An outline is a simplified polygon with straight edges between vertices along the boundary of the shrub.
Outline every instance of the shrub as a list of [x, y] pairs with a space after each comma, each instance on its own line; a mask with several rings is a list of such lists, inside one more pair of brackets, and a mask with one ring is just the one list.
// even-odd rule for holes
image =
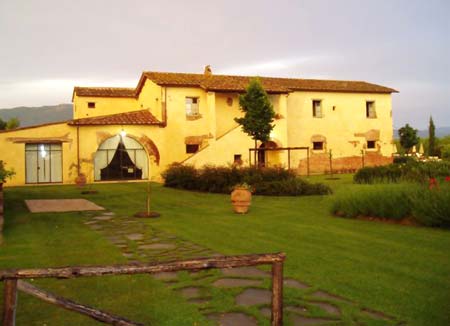
[[294, 172], [281, 168], [266, 168], [260, 169], [252, 167], [226, 167], [206, 166], [197, 170], [193, 166], [177, 164], [172, 164], [163, 174], [165, 181], [165, 186], [170, 187], [216, 193], [229, 193], [235, 184], [246, 183], [255, 189], [255, 193], [261, 195], [289, 195], [293, 196], [302, 195], [319, 195], [331, 193], [331, 189], [327, 186], [322, 184], [311, 184], [303, 179], [298, 179]]
[[419, 223], [428, 226], [441, 227], [450, 228], [450, 181], [442, 182], [438, 187], [431, 189], [421, 189], [412, 193], [410, 196], [412, 204], [412, 214]]
[[5, 164], [1, 159], [0, 162], [0, 183], [5, 183], [8, 178], [10, 179], [11, 177], [15, 175], [15, 173], [13, 169], [9, 170], [5, 169]]
[[197, 177], [198, 179], [197, 170], [193, 166], [174, 163], [174, 164], [170, 165], [168, 169], [164, 171], [162, 175], [165, 181], [165, 186], [174, 188], [187, 189], [192, 190], [197, 188]]
[[255, 194], [262, 195], [285, 196], [315, 195], [326, 195], [332, 192], [330, 188], [326, 185], [318, 183], [316, 184], [312, 184], [304, 180], [296, 178], [291, 179], [278, 181], [267, 181], [258, 183], [254, 185], [255, 190]]
[[332, 213], [338, 215], [352, 218], [360, 216], [378, 217], [399, 220], [405, 218], [413, 218], [417, 223], [427, 226], [450, 228], [450, 181], [447, 177], [447, 181], [434, 184], [434, 186], [429, 188], [422, 185], [414, 184], [382, 185], [377, 185], [369, 186], [355, 193], [345, 193], [337, 196], [332, 206]]
[[359, 170], [357, 172], [354, 176], [354, 182], [363, 184], [384, 183], [394, 183], [403, 181], [412, 182], [426, 182], [430, 178], [438, 178], [442, 179], [450, 175], [450, 162], [442, 161], [434, 161], [422, 162], [410, 161], [405, 164], [392, 164], [384, 166], [366, 167]]
[[408, 195], [408, 191], [412, 185], [403, 185], [383, 185], [371, 186], [357, 192], [345, 193], [337, 196], [332, 206], [332, 211], [334, 214], [352, 218], [359, 216], [364, 216], [386, 218], [390, 218], [398, 220], [407, 217], [411, 215], [411, 206], [410, 199]]

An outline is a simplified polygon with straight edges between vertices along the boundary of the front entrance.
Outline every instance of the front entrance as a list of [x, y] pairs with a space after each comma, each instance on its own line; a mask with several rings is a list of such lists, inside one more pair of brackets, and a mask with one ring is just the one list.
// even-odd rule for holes
[[135, 180], [148, 178], [148, 161], [146, 152], [142, 145], [135, 140], [129, 137], [117, 135], [108, 139], [101, 144], [95, 156], [95, 161], [94, 165], [95, 173], [94, 173], [96, 181], [120, 180]]

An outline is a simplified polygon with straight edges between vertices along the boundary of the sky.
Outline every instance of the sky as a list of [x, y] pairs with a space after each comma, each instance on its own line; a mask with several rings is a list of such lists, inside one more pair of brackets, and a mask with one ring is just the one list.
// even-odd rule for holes
[[213, 73], [323, 79], [362, 80], [394, 88], [401, 92], [393, 95], [393, 115], [395, 128], [408, 123], [419, 129], [426, 128], [431, 114], [437, 127], [450, 125], [450, 0], [438, 0], [291, 0], [219, 0], [162, 1], [142, 0], [38, 0], [0, 0], [0, 108], [48, 105], [70, 103], [73, 86], [114, 86], [135, 87], [142, 71], [165, 71], [202, 73], [205, 65], [211, 65]]

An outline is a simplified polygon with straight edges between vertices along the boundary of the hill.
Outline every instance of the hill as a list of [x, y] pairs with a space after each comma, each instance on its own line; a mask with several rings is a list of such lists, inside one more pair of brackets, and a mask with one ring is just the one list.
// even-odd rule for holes
[[[445, 136], [450, 135], [450, 127], [436, 127], [435, 132], [436, 137], [440, 138]], [[428, 130], [426, 129], [424, 130], [418, 130], [418, 136], [421, 138], [428, 138]], [[394, 138], [399, 140], [398, 131], [396, 128], [394, 131]]]
[[53, 122], [63, 121], [72, 119], [72, 104], [61, 104], [57, 105], [50, 106], [32, 107], [19, 107], [8, 109], [0, 109], [0, 118], [4, 120], [9, 120], [10, 118], [17, 117], [20, 121], [20, 126], [23, 127]]

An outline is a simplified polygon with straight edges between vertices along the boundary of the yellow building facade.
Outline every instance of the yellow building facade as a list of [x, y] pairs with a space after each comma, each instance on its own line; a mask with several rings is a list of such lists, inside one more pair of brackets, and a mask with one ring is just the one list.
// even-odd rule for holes
[[[245, 91], [251, 77], [215, 75], [208, 69], [202, 74], [143, 72], [136, 88], [109, 88], [75, 87], [73, 94], [73, 120], [0, 132], [0, 159], [17, 173], [6, 185], [21, 185], [71, 183], [82, 173], [89, 182], [113, 182], [131, 180], [161, 180], [161, 173], [173, 162], [201, 166], [206, 165], [255, 164], [253, 154], [254, 141], [243, 132], [233, 119], [241, 116], [238, 97]], [[391, 94], [397, 91], [390, 88], [364, 82], [259, 77], [276, 111], [275, 127], [271, 134], [271, 140], [265, 144], [258, 143], [257, 163], [266, 166], [282, 166], [297, 170], [299, 174], [353, 171], [363, 165], [377, 165], [390, 163], [393, 151], [393, 135]]]

